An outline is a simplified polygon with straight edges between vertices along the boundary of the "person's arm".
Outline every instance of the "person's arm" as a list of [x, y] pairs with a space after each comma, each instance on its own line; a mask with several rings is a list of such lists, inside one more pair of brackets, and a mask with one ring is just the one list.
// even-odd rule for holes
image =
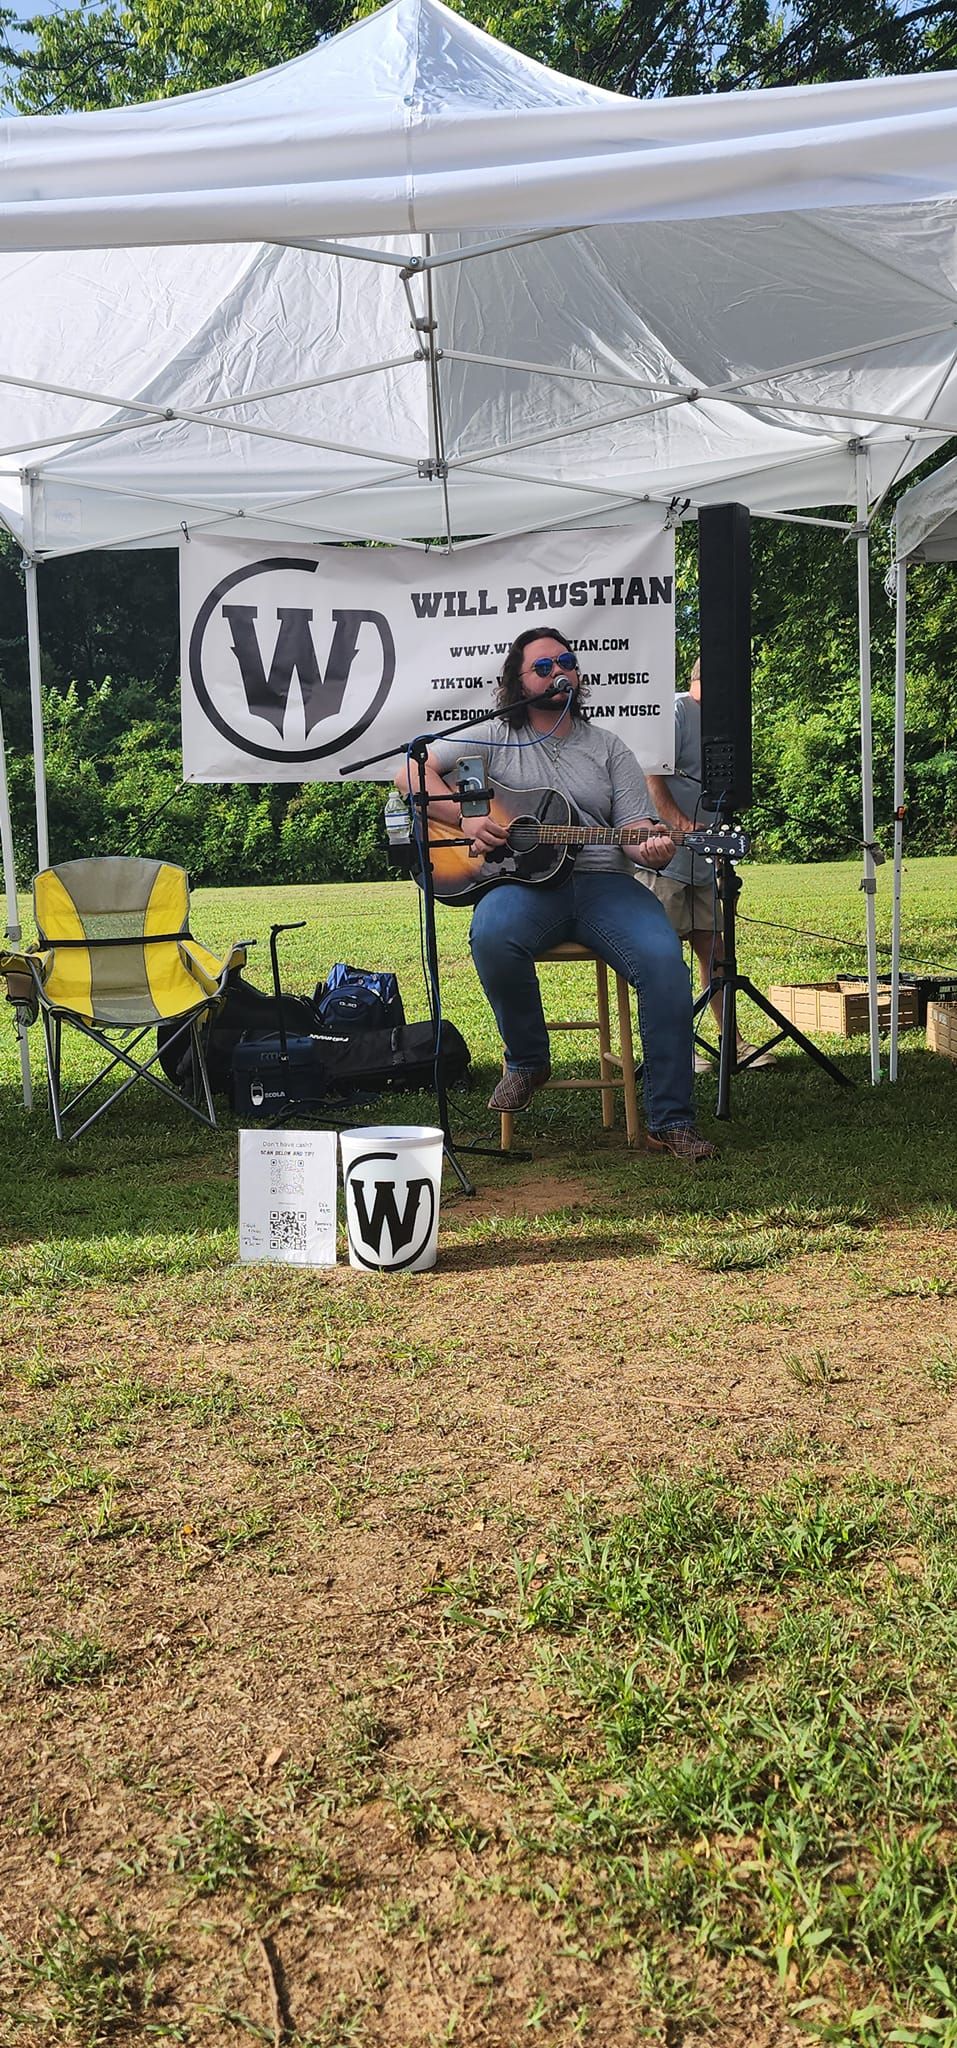
[[624, 843], [622, 850], [637, 865], [658, 870], [667, 866], [675, 855], [675, 842], [666, 826], [646, 817], [630, 821], [633, 825], [647, 828], [650, 835], [647, 839], [632, 844]]
[[623, 845], [622, 851], [637, 865], [654, 869], [666, 867], [674, 857], [675, 841], [667, 824], [662, 824], [648, 815], [651, 778], [646, 779], [634, 755], [616, 735], [608, 735], [608, 763], [611, 791], [611, 819], [616, 826], [645, 828], [650, 836], [642, 841]]
[[670, 791], [667, 778], [660, 775], [648, 774], [646, 778], [649, 793], [656, 812], [665, 825], [681, 835], [694, 829], [693, 821], [682, 811], [675, 801]]
[[[443, 800], [428, 805], [429, 819], [451, 826], [470, 842], [470, 851], [479, 856], [502, 844], [506, 836], [505, 828], [490, 816], [462, 818], [458, 792], [441, 774], [430, 753], [426, 758], [425, 777], [427, 793]], [[417, 772], [410, 777], [408, 765], [404, 760], [394, 778], [396, 786], [403, 795], [415, 794], [418, 788]]]

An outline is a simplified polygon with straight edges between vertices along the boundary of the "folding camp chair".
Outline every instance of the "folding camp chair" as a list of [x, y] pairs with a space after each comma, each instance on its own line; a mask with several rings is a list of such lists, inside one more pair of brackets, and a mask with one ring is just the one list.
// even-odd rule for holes
[[[223, 997], [228, 972], [245, 963], [245, 947], [235, 944], [223, 960], [195, 942], [188, 928], [189, 888], [185, 870], [165, 862], [135, 857], [113, 856], [73, 860], [41, 871], [34, 880], [34, 912], [39, 942], [19, 955], [3, 956], [9, 995], [25, 1011], [23, 973], [28, 971], [43, 1024], [46, 1043], [50, 1106], [58, 1140], [64, 1138], [66, 1119], [118, 1066], [132, 1070], [69, 1135], [76, 1138], [142, 1078], [208, 1126], [216, 1122], [205, 1057], [204, 1025]], [[192, 1045], [193, 1100], [175, 1090], [153, 1070], [160, 1056], [157, 1048], [147, 1060], [136, 1057], [137, 1050], [160, 1023], [171, 1023], [178, 1027], [165, 1041], [164, 1051], [181, 1036]], [[64, 1025], [73, 1027], [110, 1056], [95, 1076], [64, 1102], [61, 1087], [61, 1038]]]

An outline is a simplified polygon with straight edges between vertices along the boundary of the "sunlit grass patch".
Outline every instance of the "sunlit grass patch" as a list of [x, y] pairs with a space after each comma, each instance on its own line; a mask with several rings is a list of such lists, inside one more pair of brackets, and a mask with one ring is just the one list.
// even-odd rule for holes
[[53, 1689], [70, 1686], [99, 1684], [116, 1665], [115, 1654], [95, 1636], [75, 1636], [66, 1630], [38, 1645], [27, 1659], [27, 1673], [32, 1682], [40, 1688]]
[[[675, 1937], [716, 1958], [759, 1957], [820, 2039], [853, 2038], [852, 2013], [873, 2007], [874, 2039], [946, 2040], [957, 2009], [957, 1870], [952, 1853], [957, 1752], [957, 1518], [953, 1506], [902, 1488], [856, 1487], [841, 1495], [803, 1479], [755, 1501], [716, 1480], [644, 1486], [633, 1513], [603, 1527], [584, 1516], [556, 1533], [548, 1554], [519, 1565], [515, 1624], [538, 1643], [538, 1673], [548, 1704], [536, 1739], [524, 1731], [510, 1776], [551, 1819], [538, 1825], [539, 1853], [581, 1866], [622, 1936], [651, 1946]], [[494, 1753], [508, 1754], [500, 1732]]]
[[29, 2038], [21, 2030], [38, 2021], [47, 2040], [66, 2040], [75, 2048], [100, 2048], [103, 2043], [128, 2038], [131, 2028], [139, 2032], [139, 2022], [152, 2013], [156, 2022], [148, 2028], [153, 2039], [165, 2035], [156, 1994], [157, 1971], [165, 1956], [162, 1946], [145, 1932], [108, 1915], [88, 1925], [69, 1911], [57, 1913], [48, 1939], [40, 1938], [34, 1948], [18, 1953], [6, 1944], [0, 1951], [0, 1964], [5, 1965], [16, 1986], [16, 2005], [9, 2014], [16, 2029], [13, 2039]]

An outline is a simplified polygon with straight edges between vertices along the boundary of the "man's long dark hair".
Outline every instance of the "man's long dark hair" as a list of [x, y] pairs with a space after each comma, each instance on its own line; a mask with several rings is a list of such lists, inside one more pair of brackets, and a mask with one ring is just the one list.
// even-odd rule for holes
[[[523, 699], [522, 667], [525, 650], [532, 641], [549, 638], [570, 651], [575, 651], [562, 632], [550, 625], [539, 625], [520, 634], [513, 642], [506, 656], [499, 684], [496, 707], [507, 723], [513, 729], [524, 725], [527, 721], [528, 711]], [[584, 686], [580, 683], [573, 696], [569, 711], [573, 720], [584, 720], [588, 716], [582, 704]]]

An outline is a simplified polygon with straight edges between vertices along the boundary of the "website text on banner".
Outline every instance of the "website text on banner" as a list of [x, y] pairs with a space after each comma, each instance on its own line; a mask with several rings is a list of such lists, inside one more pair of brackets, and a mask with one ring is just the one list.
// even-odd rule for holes
[[[674, 543], [657, 512], [654, 527], [597, 529], [541, 535], [464, 550], [458, 557], [403, 548], [290, 547], [277, 554], [274, 544], [192, 539], [180, 546], [184, 776], [195, 782], [292, 782], [338, 779], [341, 765], [392, 748], [396, 766], [410, 737], [493, 705], [504, 656], [516, 635], [538, 624], [559, 626], [578, 649], [589, 712], [623, 737], [648, 772], [668, 772], [673, 764], [674, 638]], [[386, 762], [365, 772], [368, 780], [387, 780], [391, 767]]]

